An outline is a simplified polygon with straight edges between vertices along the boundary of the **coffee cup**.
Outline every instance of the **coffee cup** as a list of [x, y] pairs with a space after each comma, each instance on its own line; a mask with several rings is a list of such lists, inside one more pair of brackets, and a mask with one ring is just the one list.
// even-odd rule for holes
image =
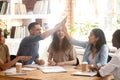
[[87, 72], [88, 70], [88, 62], [82, 62], [81, 64], [82, 72]]
[[21, 73], [22, 71], [22, 63], [16, 63], [16, 71], [17, 73]]

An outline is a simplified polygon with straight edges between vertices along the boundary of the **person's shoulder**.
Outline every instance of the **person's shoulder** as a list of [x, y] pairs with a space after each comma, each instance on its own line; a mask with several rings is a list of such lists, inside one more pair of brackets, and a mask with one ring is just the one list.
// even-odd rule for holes
[[109, 46], [107, 44], [103, 44], [100, 49], [100, 51], [106, 51], [108, 54], [109, 50]]
[[29, 36], [26, 36], [22, 38], [19, 40], [21, 41], [27, 38]]
[[116, 56], [120, 56], [120, 48], [116, 50], [115, 53]]
[[25, 41], [31, 38], [33, 36], [25, 36], [24, 39], [23, 37], [21, 41]]
[[31, 35], [24, 37], [23, 40], [30, 39], [44, 39], [39, 35]]
[[2, 46], [7, 49], [8, 49], [8, 46], [5, 44]]
[[70, 45], [69, 48], [69, 50], [75, 50], [75, 47], [72, 45]]
[[119, 62], [120, 60], [120, 48], [118, 49], [117, 49], [115, 53], [112, 57], [114, 59]]
[[5, 43], [3, 46], [8, 47]]
[[108, 45], [107, 44], [103, 44], [102, 47], [103, 48], [108, 48]]
[[32, 36], [26, 36], [21, 40], [27, 39], [28, 38]]

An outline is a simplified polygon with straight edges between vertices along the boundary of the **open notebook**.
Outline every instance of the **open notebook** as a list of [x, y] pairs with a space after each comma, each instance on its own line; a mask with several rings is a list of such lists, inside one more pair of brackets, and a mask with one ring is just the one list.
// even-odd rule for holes
[[67, 70], [60, 66], [40, 66], [39, 68], [42, 72], [46, 73], [57, 72], [67, 72]]
[[72, 75], [79, 76], [94, 76], [98, 73], [96, 72], [73, 72]]
[[30, 65], [24, 65], [26, 66], [33, 67], [39, 69], [43, 72], [46, 73], [59, 72], [67, 72], [67, 70], [60, 66], [49, 66], [43, 65], [41, 66], [36, 64], [32, 64]]

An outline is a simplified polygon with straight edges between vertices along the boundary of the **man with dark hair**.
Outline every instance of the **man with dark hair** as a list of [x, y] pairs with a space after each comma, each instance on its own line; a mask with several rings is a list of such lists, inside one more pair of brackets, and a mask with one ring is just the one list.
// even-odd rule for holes
[[66, 17], [64, 20], [57, 24], [54, 28], [47, 31], [43, 33], [41, 33], [41, 29], [42, 29], [39, 23], [35, 22], [30, 23], [28, 27], [28, 29], [30, 34], [31, 35], [24, 38], [23, 39], [20, 44], [17, 54], [17, 56], [24, 56], [22, 55], [27, 56], [32, 56], [32, 58], [30, 60], [26, 61], [22, 61], [23, 65], [32, 64], [33, 60], [36, 64], [43, 65], [45, 62], [43, 60], [39, 60], [39, 52], [38, 54], [39, 46], [39, 41], [42, 40], [52, 34], [61, 27], [65, 27], [64, 26], [66, 22]]
[[[113, 33], [113, 37], [112, 37], [112, 45], [118, 49], [115, 51], [115, 55], [114, 56], [112, 56], [112, 59], [110, 60], [110, 62], [100, 68], [98, 72], [99, 76], [102, 76], [102, 77], [107, 77], [105, 80], [108, 80], [109, 76], [108, 75], [112, 73], [114, 77], [114, 80], [120, 80], [120, 29], [117, 30]], [[108, 76], [108, 77], [107, 76]], [[110, 80], [110, 79], [109, 80]]]

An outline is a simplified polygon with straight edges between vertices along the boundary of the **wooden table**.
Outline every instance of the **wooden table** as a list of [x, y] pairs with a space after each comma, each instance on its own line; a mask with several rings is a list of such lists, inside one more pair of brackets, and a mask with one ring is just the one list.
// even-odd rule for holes
[[13, 76], [5, 76], [5, 73], [4, 72], [0, 72], [0, 80], [104, 80], [100, 77], [94, 76], [93, 77], [83, 76], [72, 76], [71, 73], [79, 70], [74, 69], [72, 66], [64, 66], [65, 69], [67, 69], [67, 72], [61, 73], [48, 73], [46, 74], [42, 72], [39, 70], [27, 71], [27, 75], [21, 75], [17, 76], [19, 75]]

